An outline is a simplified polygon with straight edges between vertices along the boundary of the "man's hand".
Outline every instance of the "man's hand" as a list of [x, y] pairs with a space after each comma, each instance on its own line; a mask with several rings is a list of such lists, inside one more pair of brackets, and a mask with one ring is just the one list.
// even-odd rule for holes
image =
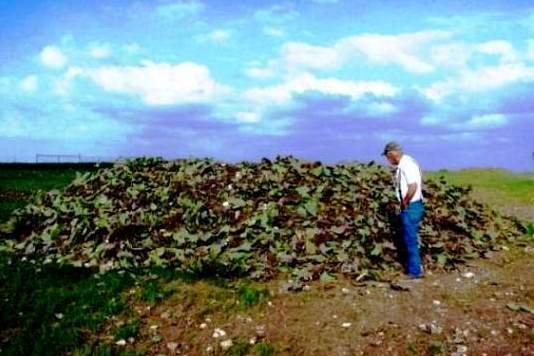
[[401, 211], [404, 211], [407, 207], [409, 204], [409, 203], [416, 192], [417, 188], [417, 183], [413, 183], [408, 185], [408, 190], [404, 198], [402, 199], [401, 200]]

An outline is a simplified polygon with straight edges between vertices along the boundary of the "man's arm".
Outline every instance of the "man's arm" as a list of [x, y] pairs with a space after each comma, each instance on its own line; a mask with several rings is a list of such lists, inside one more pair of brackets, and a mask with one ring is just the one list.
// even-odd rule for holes
[[407, 192], [405, 196], [401, 201], [401, 210], [404, 210], [408, 205], [412, 198], [415, 194], [417, 190], [417, 184], [416, 182], [414, 183], [408, 184], [408, 188]]

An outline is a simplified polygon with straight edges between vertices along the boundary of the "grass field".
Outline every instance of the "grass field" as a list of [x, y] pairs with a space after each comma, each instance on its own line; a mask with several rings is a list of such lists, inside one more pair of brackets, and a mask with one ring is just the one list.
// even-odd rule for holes
[[[86, 270], [49, 265], [38, 266], [0, 254], [0, 355], [55, 355], [71, 352], [76, 355], [147, 354], [219, 354], [242, 355], [305, 354], [324, 355], [393, 353], [404, 354], [449, 354], [464, 345], [474, 354], [527, 354], [533, 351], [534, 335], [532, 239], [516, 245], [506, 246], [491, 259], [474, 262], [461, 271], [430, 276], [407, 291], [392, 291], [387, 284], [357, 285], [345, 280], [310, 284], [310, 291], [297, 294], [280, 293], [280, 281], [255, 283], [245, 280], [202, 279], [165, 270], [154, 270], [148, 274], [136, 275], [129, 272], [114, 272], [98, 275]], [[431, 172], [427, 175], [442, 175], [455, 184], [472, 185], [477, 198], [503, 212], [518, 216], [526, 222], [534, 220], [534, 176], [498, 170], [472, 170]], [[0, 167], [0, 221], [6, 220], [13, 209], [24, 206], [36, 190], [63, 189], [80, 172], [92, 171], [95, 167], [79, 166], [4, 166]], [[215, 328], [224, 329], [234, 344], [224, 352], [219, 339], [212, 336]], [[461, 277], [464, 271], [474, 271], [474, 279]], [[434, 322], [438, 324], [438, 333], [430, 326], [420, 327]]]

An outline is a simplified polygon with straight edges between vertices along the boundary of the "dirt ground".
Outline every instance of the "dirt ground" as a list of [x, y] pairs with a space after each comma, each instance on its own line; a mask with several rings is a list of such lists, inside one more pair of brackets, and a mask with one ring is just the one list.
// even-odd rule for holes
[[[261, 285], [270, 291], [270, 295], [260, 304], [247, 309], [235, 308], [232, 301], [217, 288], [204, 282], [189, 284], [173, 282], [168, 287], [175, 291], [172, 295], [153, 307], [137, 303], [135, 309], [141, 319], [141, 329], [138, 339], [130, 346], [146, 354], [213, 355], [227, 354], [240, 355], [250, 354], [269, 355], [464, 355], [534, 355], [534, 249], [530, 242], [517, 246], [494, 252], [488, 258], [471, 261], [457, 270], [434, 273], [427, 272], [425, 278], [417, 280], [403, 280], [400, 276], [387, 283], [361, 283], [347, 280], [312, 283], [299, 292], [284, 292], [281, 287], [286, 281], [274, 281]], [[232, 340], [232, 348], [224, 351], [224, 340]], [[258, 343], [270, 346], [266, 349], [258, 347]]]

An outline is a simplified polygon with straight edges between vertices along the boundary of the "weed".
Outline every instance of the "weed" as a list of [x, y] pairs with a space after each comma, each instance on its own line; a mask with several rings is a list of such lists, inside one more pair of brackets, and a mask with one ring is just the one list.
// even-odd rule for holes
[[261, 343], [256, 344], [255, 349], [256, 354], [259, 356], [270, 356], [274, 355], [275, 351], [274, 347], [263, 342], [259, 342]]
[[113, 272], [95, 278], [89, 270], [59, 266], [55, 264], [35, 265], [20, 261], [12, 261], [10, 256], [0, 255], [0, 296], [2, 303], [0, 310], [0, 323], [3, 329], [16, 330], [6, 343], [2, 344], [2, 351], [8, 355], [35, 354], [60, 354], [67, 350], [72, 350], [83, 341], [86, 331], [95, 331], [108, 318], [123, 311], [126, 307], [126, 303], [119, 295], [125, 287], [134, 284], [130, 275]]

